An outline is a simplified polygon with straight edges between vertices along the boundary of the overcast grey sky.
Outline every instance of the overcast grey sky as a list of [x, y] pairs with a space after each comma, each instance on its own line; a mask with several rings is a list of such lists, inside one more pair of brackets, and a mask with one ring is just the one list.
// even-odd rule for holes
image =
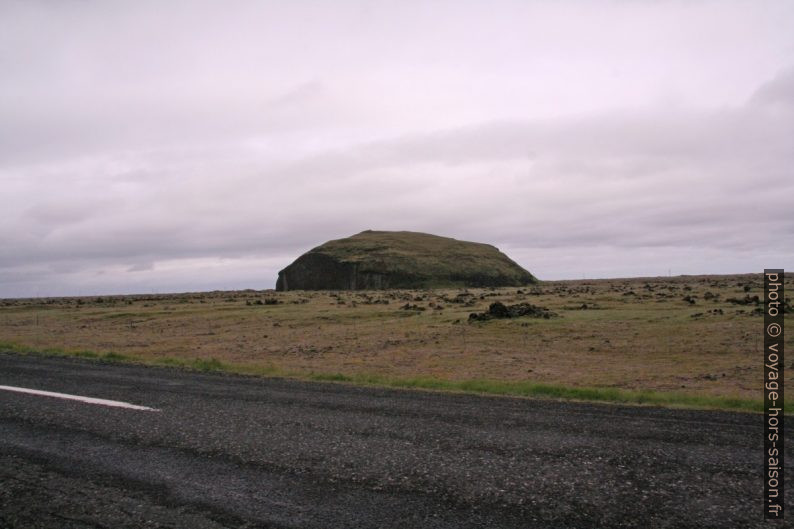
[[314, 245], [369, 229], [413, 230], [494, 244], [541, 279], [647, 276], [673, 274], [759, 272], [765, 267], [794, 267], [794, 2], [778, 1], [390, 1], [20, 1], [0, 1], [0, 297], [274, 287], [277, 271]]

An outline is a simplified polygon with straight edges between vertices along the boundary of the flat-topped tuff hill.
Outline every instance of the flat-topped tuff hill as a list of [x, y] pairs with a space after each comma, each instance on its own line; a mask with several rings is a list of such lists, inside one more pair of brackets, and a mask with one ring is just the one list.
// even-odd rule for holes
[[536, 278], [492, 245], [464, 241], [423, 233], [403, 231], [392, 232], [368, 230], [347, 238], [330, 241], [305, 253], [279, 273], [276, 289], [280, 291], [295, 290], [333, 290], [394, 289], [521, 286], [538, 282]]

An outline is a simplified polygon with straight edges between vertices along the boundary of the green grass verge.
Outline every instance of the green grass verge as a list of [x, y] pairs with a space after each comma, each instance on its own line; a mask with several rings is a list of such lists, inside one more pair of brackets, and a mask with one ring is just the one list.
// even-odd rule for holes
[[[302, 378], [320, 381], [329, 381], [400, 388], [411, 388], [499, 395], [617, 403], [621, 404], [708, 409], [716, 409], [751, 412], [763, 412], [763, 404], [761, 400], [696, 395], [672, 392], [660, 392], [644, 390], [626, 390], [613, 388], [579, 387], [539, 383], [528, 381], [503, 381], [479, 379], [457, 381], [431, 378], [398, 378], [375, 375], [346, 375], [338, 373], [310, 373]], [[786, 409], [794, 409], [794, 402], [787, 400]]]
[[75, 350], [59, 348], [35, 348], [15, 343], [0, 341], [0, 352], [10, 352], [24, 354], [40, 354], [50, 356], [57, 356], [74, 357], [115, 362], [137, 362], [140, 360], [134, 357], [113, 352], [99, 352], [87, 350]]
[[[643, 405], [682, 408], [709, 409], [749, 412], [763, 412], [763, 403], [761, 399], [749, 399], [713, 396], [705, 396], [674, 392], [663, 392], [644, 390], [627, 390], [614, 388], [578, 387], [522, 381], [506, 381], [475, 379], [458, 381], [424, 377], [403, 378], [372, 374], [355, 374], [304, 372], [283, 371], [273, 366], [227, 363], [214, 358], [209, 359], [165, 357], [153, 359], [123, 355], [111, 352], [102, 353], [82, 350], [76, 351], [53, 348], [43, 350], [8, 342], [0, 342], [0, 352], [11, 352], [25, 354], [40, 354], [52, 356], [69, 356], [101, 361], [124, 362], [175, 367], [205, 372], [217, 372], [263, 376], [274, 376], [322, 382], [335, 382], [369, 386], [471, 393], [495, 395], [613, 403], [631, 405]], [[794, 409], [794, 400], [787, 400], [785, 404], [786, 411]]]

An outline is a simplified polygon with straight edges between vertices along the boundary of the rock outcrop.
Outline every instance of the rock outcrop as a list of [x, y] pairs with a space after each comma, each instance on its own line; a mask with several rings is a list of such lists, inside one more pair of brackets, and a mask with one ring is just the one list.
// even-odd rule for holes
[[400, 288], [409, 289], [419, 288], [520, 286], [536, 283], [537, 279], [493, 246], [416, 232], [393, 232], [368, 230], [348, 238], [330, 241], [307, 252], [280, 272], [276, 286], [276, 290], [350, 290]]
[[481, 313], [470, 313], [469, 317], [469, 321], [487, 321], [493, 319], [516, 318], [525, 316], [548, 319], [559, 315], [546, 308], [537, 306], [527, 303], [521, 303], [507, 306], [500, 302], [495, 302], [490, 305], [488, 311]]

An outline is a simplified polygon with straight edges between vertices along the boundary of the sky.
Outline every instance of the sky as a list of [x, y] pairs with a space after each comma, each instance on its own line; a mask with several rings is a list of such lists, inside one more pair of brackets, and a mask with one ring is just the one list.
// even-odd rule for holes
[[278, 271], [314, 246], [366, 230], [410, 230], [493, 244], [542, 280], [760, 272], [765, 268], [794, 268], [794, 2], [776, 1], [313, 1], [182, 1], [0, 0], [0, 297], [19, 297], [274, 288]]

